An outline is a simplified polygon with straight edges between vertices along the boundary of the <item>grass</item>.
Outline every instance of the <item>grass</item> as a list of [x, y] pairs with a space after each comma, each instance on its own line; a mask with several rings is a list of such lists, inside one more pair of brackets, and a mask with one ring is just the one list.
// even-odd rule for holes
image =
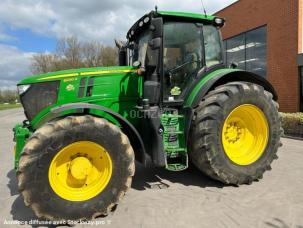
[[17, 108], [21, 107], [21, 104], [0, 104], [0, 111], [3, 110]]
[[303, 113], [281, 113], [282, 119], [282, 126], [284, 130], [285, 135], [300, 137], [303, 137]]

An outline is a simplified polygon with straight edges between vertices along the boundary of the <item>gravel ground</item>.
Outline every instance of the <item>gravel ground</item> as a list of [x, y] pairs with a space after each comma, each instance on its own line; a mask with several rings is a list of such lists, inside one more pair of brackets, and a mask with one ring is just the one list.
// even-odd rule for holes
[[[303, 228], [303, 141], [288, 139], [282, 139], [284, 146], [278, 151], [279, 159], [273, 162], [272, 171], [266, 173], [261, 181], [239, 187], [225, 186], [208, 178], [196, 170], [192, 169], [177, 173], [156, 169], [144, 168], [137, 163], [135, 176], [131, 188], [114, 213], [106, 217], [95, 220], [102, 227], [191, 227], [266, 227], [285, 228], [290, 227]], [[0, 228], [6, 224], [18, 220], [22, 222], [30, 222], [36, 219], [31, 210], [24, 205], [22, 197], [18, 194], [15, 173], [13, 169], [13, 154], [12, 127], [23, 119], [23, 113], [21, 109], [0, 111], [0, 150], [1, 154], [0, 177]], [[90, 225], [78, 224], [74, 227], [93, 227]], [[15, 225], [7, 225], [7, 227], [19, 227]], [[20, 227], [31, 227], [26, 224]]]

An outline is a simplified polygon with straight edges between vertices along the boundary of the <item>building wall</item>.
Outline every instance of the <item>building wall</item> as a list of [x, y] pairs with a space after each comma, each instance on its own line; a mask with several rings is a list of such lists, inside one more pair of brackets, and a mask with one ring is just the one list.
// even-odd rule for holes
[[300, 89], [299, 84], [299, 72], [297, 63], [297, 59], [299, 47], [298, 35], [299, 31], [299, 8], [299, 0], [239, 0], [239, 1], [220, 11], [215, 14], [215, 15], [226, 18], [226, 26], [222, 29], [223, 39], [226, 39], [244, 32], [266, 24], [267, 26], [267, 78], [275, 88], [279, 97], [280, 111], [287, 112], [294, 112], [299, 111], [299, 93]]
[[303, 53], [303, 0], [299, 0], [299, 12], [298, 19], [299, 17], [298, 30], [299, 39], [298, 42], [298, 50], [299, 48], [298, 52], [299, 54]]

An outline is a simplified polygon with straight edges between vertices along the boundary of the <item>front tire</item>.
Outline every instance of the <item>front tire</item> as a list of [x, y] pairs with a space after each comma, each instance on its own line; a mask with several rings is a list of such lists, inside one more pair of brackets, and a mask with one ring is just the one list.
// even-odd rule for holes
[[212, 178], [228, 184], [250, 184], [251, 182], [262, 178], [265, 171], [270, 170], [272, 161], [277, 158], [277, 154], [278, 147], [282, 145], [280, 141], [281, 129], [281, 123], [278, 111], [278, 105], [273, 99], [272, 94], [265, 90], [260, 86], [252, 83], [244, 82], [233, 82], [218, 87], [206, 95], [195, 110], [194, 119], [191, 128], [191, 141], [189, 141], [189, 155], [193, 164], [200, 170]]
[[90, 116], [71, 116], [60, 120], [48, 123], [37, 130], [30, 138], [26, 144], [20, 159], [19, 167], [17, 175], [19, 191], [22, 193], [26, 205], [32, 208], [35, 213], [39, 218], [43, 218], [51, 220], [89, 220], [102, 215], [107, 215], [117, 204], [131, 185], [132, 176], [134, 175], [134, 153], [132, 148], [126, 135], [124, 135], [118, 127], [108, 122], [107, 120]]

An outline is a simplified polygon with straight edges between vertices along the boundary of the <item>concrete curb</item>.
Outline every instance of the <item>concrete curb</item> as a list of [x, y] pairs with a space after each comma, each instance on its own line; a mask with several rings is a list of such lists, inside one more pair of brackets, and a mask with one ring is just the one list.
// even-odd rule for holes
[[290, 136], [286, 135], [283, 135], [282, 138], [286, 138], [291, 139], [303, 141], [303, 138], [299, 137]]

